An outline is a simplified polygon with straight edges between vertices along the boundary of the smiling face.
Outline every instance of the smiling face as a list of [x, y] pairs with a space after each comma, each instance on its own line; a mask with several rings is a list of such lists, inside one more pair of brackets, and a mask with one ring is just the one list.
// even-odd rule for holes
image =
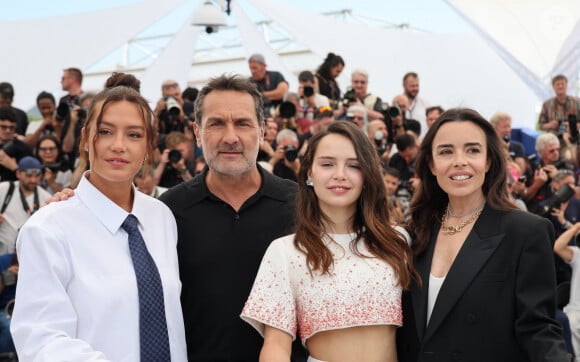
[[332, 215], [337, 213], [355, 215], [357, 202], [361, 194], [364, 181], [358, 158], [352, 143], [348, 138], [337, 134], [330, 134], [321, 139], [314, 154], [312, 166], [308, 175], [312, 178], [314, 191], [317, 197], [320, 208], [326, 215]]
[[201, 126], [195, 123], [194, 129], [198, 145], [203, 148], [203, 153], [210, 170], [219, 174], [233, 176], [240, 176], [256, 169], [256, 161], [260, 143], [263, 139], [264, 127], [259, 127], [254, 100], [250, 94], [243, 92], [227, 90], [216, 90], [208, 94], [203, 101], [202, 109]]
[[353, 90], [358, 98], [362, 98], [367, 95], [368, 83], [368, 78], [364, 74], [358, 73], [352, 73], [351, 84]]
[[42, 163], [56, 163], [58, 155], [58, 148], [56, 143], [51, 139], [45, 139], [40, 142], [38, 149], [38, 155]]
[[482, 188], [486, 174], [490, 166], [487, 154], [487, 143], [484, 131], [472, 122], [468, 121], [452, 121], [442, 125], [438, 130], [433, 140], [432, 147], [432, 160], [430, 166], [431, 171], [442, 190], [448, 194], [450, 202], [454, 200], [462, 200], [476, 203], [480, 202], [483, 196]]
[[129, 186], [143, 163], [147, 152], [147, 138], [144, 119], [141, 111], [136, 104], [126, 101], [120, 101], [107, 104], [103, 112], [100, 124], [90, 128], [88, 140], [84, 146], [89, 148], [90, 171], [90, 182], [101, 191], [122, 185]]

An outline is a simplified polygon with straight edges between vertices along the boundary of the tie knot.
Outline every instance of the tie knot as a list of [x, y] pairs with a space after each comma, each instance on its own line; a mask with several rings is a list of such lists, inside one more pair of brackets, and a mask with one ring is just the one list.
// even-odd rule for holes
[[137, 218], [133, 215], [129, 214], [122, 224], [122, 228], [129, 234], [133, 233], [138, 230], [138, 222]]

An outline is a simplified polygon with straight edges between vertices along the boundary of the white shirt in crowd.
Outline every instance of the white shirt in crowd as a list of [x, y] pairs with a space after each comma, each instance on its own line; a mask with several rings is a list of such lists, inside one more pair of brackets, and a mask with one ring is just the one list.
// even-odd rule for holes
[[[14, 313], [10, 328], [20, 360], [27, 361], [140, 361], [139, 324], [139, 306], [137, 285], [128, 244], [128, 234], [120, 227], [128, 214], [89, 183], [85, 174], [71, 199], [43, 207], [22, 227], [17, 243], [20, 266]], [[179, 278], [176, 249], [177, 229], [173, 215], [163, 203], [134, 190], [135, 196], [132, 213], [139, 221], [139, 227], [149, 251], [159, 270], [164, 290], [164, 298], [172, 361], [187, 361], [184, 327], [180, 302], [181, 284]]]
[[[2, 215], [4, 220], [0, 225], [0, 255], [3, 255], [15, 252], [15, 244], [19, 230], [26, 221], [30, 218], [30, 214], [25, 210], [21, 199], [19, 181], [14, 181], [14, 188], [13, 193], [7, 206]], [[43, 206], [52, 195], [37, 185], [38, 199], [39, 203], [38, 207]], [[10, 185], [10, 181], [0, 182], [0, 205], [4, 204]], [[34, 192], [25, 198], [28, 207], [34, 210]]]

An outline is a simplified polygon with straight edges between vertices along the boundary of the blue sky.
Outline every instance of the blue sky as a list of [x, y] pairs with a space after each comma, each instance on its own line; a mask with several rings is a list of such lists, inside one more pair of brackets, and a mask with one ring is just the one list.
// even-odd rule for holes
[[[397, 24], [405, 23], [410, 25], [413, 29], [439, 33], [456, 32], [469, 32], [473, 30], [467, 25], [444, 0], [356, 0], [278, 0], [293, 6], [317, 13], [346, 9], [352, 9], [354, 13], [368, 16]], [[105, 0], [91, 1], [83, 0], [79, 1], [63, 0], [21, 0], [17, 1], [5, 1], [2, 5], [2, 10], [0, 14], [0, 20], [11, 20], [69, 14], [114, 7], [137, 2], [137, 0]], [[257, 11], [249, 15], [256, 19], [260, 19], [260, 15]], [[190, 0], [189, 6], [194, 6], [200, 0]], [[245, 0], [239, 0], [243, 7]]]

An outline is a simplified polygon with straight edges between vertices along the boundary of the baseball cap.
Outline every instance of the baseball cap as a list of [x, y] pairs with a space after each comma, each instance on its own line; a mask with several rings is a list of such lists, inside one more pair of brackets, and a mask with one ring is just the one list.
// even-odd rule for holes
[[256, 54], [251, 55], [249, 59], [249, 62], [255, 62], [263, 64], [266, 64], [265, 59], [263, 55], [258, 53], [254, 53]]
[[41, 163], [35, 158], [31, 156], [26, 156], [19, 160], [18, 165], [18, 169], [19, 171], [23, 171], [31, 169], [38, 169], [38, 170], [42, 169]]

